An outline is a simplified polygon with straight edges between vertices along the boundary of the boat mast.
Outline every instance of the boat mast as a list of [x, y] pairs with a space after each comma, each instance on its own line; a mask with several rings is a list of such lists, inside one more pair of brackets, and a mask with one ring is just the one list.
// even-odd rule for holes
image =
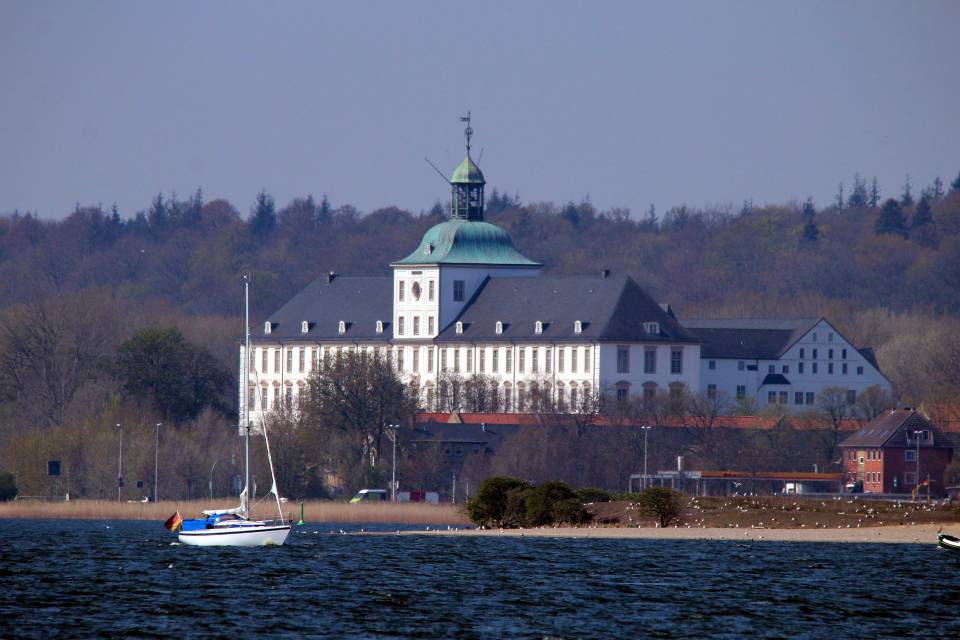
[[249, 503], [250, 499], [249, 492], [250, 483], [249, 472], [249, 435], [250, 423], [248, 413], [249, 400], [246, 396], [249, 392], [249, 374], [250, 344], [249, 319], [249, 274], [244, 274], [244, 350], [244, 359], [242, 369], [242, 383], [244, 387], [243, 401], [240, 414], [243, 421], [243, 430], [245, 438], [245, 484], [243, 505], [245, 518], [249, 518]]

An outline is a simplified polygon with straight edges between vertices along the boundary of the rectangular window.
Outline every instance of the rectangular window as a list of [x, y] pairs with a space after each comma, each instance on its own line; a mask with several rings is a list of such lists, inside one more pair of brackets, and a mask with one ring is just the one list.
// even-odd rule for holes
[[399, 336], [403, 336], [405, 329], [405, 319], [402, 315], [398, 317], [398, 323], [397, 327]]
[[420, 336], [420, 316], [413, 316], [413, 336]]
[[466, 354], [467, 358], [466, 359], [466, 370], [469, 374], [473, 372], [473, 349], [468, 347]]
[[798, 374], [803, 374], [804, 372], [804, 362], [799, 362], [798, 365]]
[[400, 301], [404, 301], [404, 294], [405, 284], [403, 280], [399, 280], [401, 281], [398, 281], [398, 300]]
[[834, 358], [834, 351], [831, 347], [828, 351], [828, 359], [832, 359], [831, 360]]
[[433, 302], [435, 298], [435, 281], [431, 279], [428, 283], [428, 301]]
[[812, 357], [813, 359], [817, 359], [818, 355], [818, 351], [815, 347], [812, 351]]
[[274, 373], [281, 373], [281, 349], [274, 349]]
[[904, 451], [905, 455], [905, 459], [904, 457], [905, 462], [916, 462], [916, 449], [907, 449]]
[[829, 364], [828, 362], [828, 374], [832, 375], [834, 372], [834, 365], [831, 361]]
[[419, 372], [419, 360], [420, 348], [414, 348], [412, 354], [412, 372], [417, 373]]
[[491, 362], [491, 372], [495, 374], [498, 373], [499, 348], [500, 347], [493, 347], [491, 354], [492, 355]]
[[799, 357], [800, 359], [804, 359], [805, 357], [805, 350], [804, 348], [800, 348], [799, 353]]
[[707, 397], [710, 399], [716, 399], [717, 395], [717, 389], [715, 384], [708, 384], [707, 389]]
[[479, 373], [485, 373], [485, 358], [486, 348], [482, 347], [479, 350]]
[[739, 401], [746, 397], [746, 389], [745, 385], [737, 385], [736, 390], [736, 397]]
[[525, 363], [526, 347], [520, 347], [518, 351], [518, 373], [525, 373]]
[[558, 351], [557, 364], [557, 369], [559, 373], [564, 373], [564, 357], [566, 349], [565, 347], [560, 347]]
[[848, 363], [844, 362], [841, 367], [843, 376], [848, 374]]
[[434, 348], [430, 346], [427, 350], [427, 372], [431, 374], [434, 370]]
[[405, 349], [398, 347], [396, 355], [396, 365], [397, 371], [401, 372], [404, 371], [404, 353]]
[[312, 350], [312, 369], [315, 370], [319, 368], [320, 347], [314, 347]]
[[293, 372], [293, 360], [294, 350], [290, 348], [286, 348], [286, 370], [289, 374]]
[[817, 374], [818, 372], [818, 364], [817, 362], [813, 362], [812, 365], [812, 372], [813, 374]]
[[617, 388], [617, 400], [622, 402], [627, 400], [628, 392], [627, 388]]
[[435, 321], [433, 316], [429, 316], [428, 319], [428, 334], [432, 336], [434, 334], [435, 330]]
[[738, 362], [738, 370], [742, 371], [745, 370], [745, 361], [741, 360], [739, 361]]
[[461, 302], [465, 300], [465, 281], [461, 280], [455, 280], [453, 283], [453, 300]]
[[904, 477], [904, 485], [916, 485], [916, 473], [911, 471], [912, 472], [905, 472]]
[[553, 347], [547, 347], [545, 353], [545, 372], [549, 374], [552, 370], [552, 359]]
[[828, 332], [828, 342], [833, 342], [834, 336], [835, 335], [831, 332]]
[[785, 405], [788, 403], [788, 392], [786, 391], [780, 391], [779, 394], [779, 403]]
[[441, 360], [440, 367], [441, 372], [447, 372], [447, 353], [448, 349], [442, 348], [440, 351], [440, 356]]
[[[812, 335], [812, 341], [817, 341], [817, 334], [815, 331]], [[816, 357], [815, 354], [814, 357]]]
[[645, 347], [644, 354], [644, 374], [656, 374], [656, 347]]
[[815, 401], [815, 396], [814, 392], [806, 392], [805, 396], [805, 400], [806, 400], [805, 404], [809, 405], [813, 405]]
[[505, 359], [505, 373], [511, 373], [513, 364], [512, 362], [513, 358], [513, 351], [509, 346], [506, 350]]
[[863, 375], [864, 369], [864, 367], [862, 366], [858, 366], [857, 369], [857, 375]]
[[671, 374], [682, 374], [683, 370], [682, 362], [682, 347], [676, 347], [671, 349]]
[[281, 397], [280, 386], [274, 386], [273, 390], [274, 390], [273, 404], [274, 408], [280, 407]]
[[775, 365], [768, 365], [768, 373], [775, 373]]
[[847, 348], [846, 350], [845, 348], [841, 350], [841, 359], [846, 360], [847, 358]]
[[617, 373], [629, 373], [629, 346], [617, 346]]
[[585, 347], [584, 352], [584, 358], [583, 365], [584, 363], [583, 369], [585, 373], [589, 373], [591, 369], [591, 350], [589, 347]]
[[777, 395], [775, 391], [769, 391], [768, 394], [768, 404], [775, 404], [776, 402], [776, 395]]
[[455, 373], [459, 373], [460, 369], [460, 348], [458, 347], [453, 349], [453, 367]]
[[577, 357], [578, 347], [571, 347], [570, 371], [572, 373], [577, 373]]
[[795, 391], [794, 404], [797, 405], [802, 405], [804, 400], [804, 396], [803, 392], [797, 391], [796, 393]]
[[846, 395], [847, 404], [852, 405], [856, 403], [856, 398], [857, 394], [856, 390], [848, 389]]
[[305, 370], [306, 356], [306, 347], [301, 347], [299, 351], [298, 367], [298, 371], [302, 374]]
[[539, 347], [533, 347], [531, 350], [531, 373], [538, 373], [539, 369], [538, 367], [539, 351]]
[[716, 361], [714, 360], [709, 360], [708, 363], [708, 369], [711, 370], [715, 370], [716, 368]]
[[782, 365], [781, 370], [783, 374], [788, 374], [789, 372], [789, 365]]

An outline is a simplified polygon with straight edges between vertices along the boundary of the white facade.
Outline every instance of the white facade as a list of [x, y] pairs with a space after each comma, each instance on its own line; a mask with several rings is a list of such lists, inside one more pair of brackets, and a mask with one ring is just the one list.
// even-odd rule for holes
[[[891, 388], [889, 380], [827, 321], [822, 319], [776, 359], [704, 358], [700, 365], [702, 390], [706, 393], [723, 393], [732, 401], [745, 398], [753, 398], [758, 406], [780, 404], [795, 410], [814, 408], [817, 394], [829, 387], [840, 387], [848, 390], [848, 397], [852, 400], [869, 387], [876, 385], [888, 392]], [[769, 374], [781, 374], [790, 384], [762, 384]]]

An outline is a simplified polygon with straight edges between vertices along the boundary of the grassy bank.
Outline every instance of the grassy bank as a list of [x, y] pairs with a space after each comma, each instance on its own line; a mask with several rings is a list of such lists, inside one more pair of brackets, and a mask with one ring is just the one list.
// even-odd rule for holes
[[[68, 502], [13, 501], [0, 504], [0, 518], [40, 518], [106, 520], [151, 520], [162, 521], [178, 510], [185, 519], [204, 509], [236, 507], [236, 500], [164, 501], [157, 503], [133, 503], [93, 500], [77, 500]], [[381, 503], [351, 504], [327, 501], [311, 501], [304, 504], [305, 520], [312, 523], [390, 523], [414, 525], [429, 524], [465, 525], [469, 522], [456, 505], [433, 505], [417, 503]], [[272, 516], [275, 512], [269, 503], [259, 502], [254, 508], [254, 515]], [[295, 519], [299, 519], [299, 503], [286, 503], [283, 512]]]

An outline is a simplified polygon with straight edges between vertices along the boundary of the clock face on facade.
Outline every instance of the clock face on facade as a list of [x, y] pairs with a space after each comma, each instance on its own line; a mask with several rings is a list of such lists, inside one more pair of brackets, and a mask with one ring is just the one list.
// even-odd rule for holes
[[414, 282], [412, 286], [412, 293], [415, 300], [419, 300], [420, 296], [421, 296], [422, 290], [421, 286], [419, 282]]

